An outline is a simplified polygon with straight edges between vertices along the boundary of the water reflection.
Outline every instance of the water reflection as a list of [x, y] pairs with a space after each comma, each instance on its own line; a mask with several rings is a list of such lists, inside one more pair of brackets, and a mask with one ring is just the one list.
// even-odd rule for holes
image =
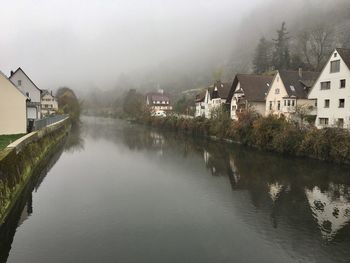
[[[31, 215], [33, 214], [33, 192], [37, 192], [39, 188], [46, 176], [59, 159], [63, 152], [68, 149], [69, 151], [77, 145], [75, 140], [67, 140], [67, 136], [56, 148], [55, 152], [48, 155], [34, 172], [34, 175], [25, 188], [18, 199], [16, 203], [12, 209], [6, 220], [0, 227], [0, 263], [7, 262], [7, 261], [16, 230], [19, 227], [27, 220], [29, 220]], [[76, 133], [76, 131], [72, 133], [72, 136], [80, 136], [80, 132]]]
[[267, 154], [236, 146], [230, 147], [204, 140], [193, 139], [176, 134], [146, 129], [135, 129], [132, 125], [124, 127], [123, 132], [124, 143], [132, 150], [145, 150], [150, 151], [165, 158], [171, 157], [176, 152], [182, 152], [185, 159], [189, 151], [202, 157], [203, 163], [212, 176], [224, 176], [228, 178], [233, 191], [247, 191], [250, 196], [250, 202], [256, 209], [264, 211], [270, 218], [271, 227], [276, 228], [282, 225], [290, 230], [304, 232], [302, 236], [313, 235], [316, 233], [309, 233], [318, 229], [319, 237], [328, 242], [333, 241], [339, 232], [349, 226], [350, 216], [350, 196], [349, 187], [350, 181], [348, 167], [328, 164], [312, 160], [303, 160], [296, 158], [288, 158]]
[[[64, 199], [77, 205], [74, 209], [78, 227], [84, 234], [92, 230], [94, 239], [100, 231], [105, 246], [101, 249], [96, 245], [96, 255], [105, 255], [109, 243], [118, 245], [111, 250], [126, 250], [124, 259], [129, 259], [131, 248], [142, 251], [141, 244], [145, 245], [143, 238], [148, 229], [157, 233], [154, 237], [153, 245], [157, 244], [156, 239], [167, 234], [173, 238], [179, 236], [173, 246], [180, 246], [185, 243], [182, 235], [177, 228], [185, 227], [188, 232], [195, 233], [196, 226], [204, 221], [200, 233], [207, 231], [214, 234], [207, 240], [214, 249], [206, 255], [208, 260], [213, 254], [212, 262], [220, 262], [215, 260], [217, 252], [216, 245], [227, 248], [228, 260], [240, 253], [236, 249], [241, 241], [237, 230], [233, 231], [231, 223], [241, 228], [251, 242], [266, 244], [274, 252], [282, 250], [291, 257], [283, 258], [293, 262], [347, 262], [350, 257], [350, 180], [348, 167], [332, 165], [316, 161], [282, 157], [263, 153], [242, 147], [224, 145], [203, 139], [196, 139], [169, 132], [161, 132], [134, 124], [108, 119], [92, 119], [84, 120], [82, 128], [73, 132], [57, 154], [53, 156], [20, 200], [6, 223], [0, 230], [0, 262], [6, 262], [16, 229], [21, 224], [35, 217], [35, 201], [33, 205], [32, 190], [37, 191], [47, 174], [61, 156], [63, 150], [71, 157], [63, 164], [91, 161], [98, 168], [86, 177], [68, 178], [71, 194], [81, 187], [81, 180], [86, 178], [84, 197], [78, 200]], [[153, 204], [161, 205], [157, 198], [177, 198], [177, 196], [167, 196], [166, 189], [168, 183], [177, 183], [176, 194], [183, 195], [183, 199], [177, 199], [174, 210], [166, 205], [157, 211], [163, 214], [148, 218], [149, 211], [153, 211]], [[186, 209], [186, 203], [194, 202], [202, 190], [212, 197], [204, 200], [224, 209], [214, 210], [212, 206], [201, 218], [196, 207], [190, 208], [197, 212], [190, 213]], [[130, 165], [134, 165], [133, 158], [138, 158], [140, 168], [156, 175], [138, 177], [128, 171]], [[163, 218], [166, 224], [157, 232], [153, 222]], [[216, 219], [224, 219], [221, 224], [211, 218], [212, 210], [220, 213]], [[128, 162], [127, 170], [109, 171], [120, 167], [123, 162]], [[80, 205], [95, 203], [95, 207], [79, 210]], [[133, 195], [147, 199], [127, 199]], [[104, 204], [105, 210], [100, 210], [100, 201]], [[248, 249], [257, 249], [253, 245], [247, 244]], [[74, 171], [80, 175], [79, 164]], [[113, 155], [116, 151], [119, 155], [120, 161]], [[67, 170], [56, 171], [59, 176]], [[105, 154], [105, 149], [110, 156], [97, 157]], [[219, 232], [219, 228], [225, 228], [224, 234]], [[130, 212], [134, 217], [123, 217]], [[216, 193], [226, 191], [228, 196]], [[122, 178], [116, 185], [112, 181]], [[209, 178], [205, 183], [201, 182], [203, 178]], [[86, 238], [86, 242], [95, 243], [90, 239]], [[191, 219], [197, 223], [192, 227]], [[101, 212], [101, 218], [94, 210]], [[215, 233], [221, 233], [219, 240]], [[186, 188], [188, 184], [193, 184], [191, 188]], [[135, 239], [130, 238], [135, 231]], [[193, 243], [202, 241], [193, 239]], [[150, 188], [156, 193], [148, 192]], [[100, 179], [95, 179], [97, 173]], [[186, 239], [192, 239], [190, 234]], [[214, 202], [211, 198], [219, 199]], [[123, 236], [119, 241], [118, 235]], [[51, 227], [56, 226], [53, 221]], [[144, 224], [138, 223], [145, 220]]]

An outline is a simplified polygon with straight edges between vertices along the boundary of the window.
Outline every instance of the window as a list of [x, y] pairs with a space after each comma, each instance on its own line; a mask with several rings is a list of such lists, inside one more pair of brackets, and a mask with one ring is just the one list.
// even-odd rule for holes
[[272, 110], [272, 101], [270, 101], [269, 105], [269, 109]]
[[291, 91], [295, 92], [295, 87], [291, 85], [290, 87]]
[[337, 57], [337, 53], [334, 53], [334, 57]]
[[337, 127], [339, 128], [343, 128], [344, 126], [344, 119], [343, 118], [339, 118], [337, 121]]
[[328, 99], [327, 98], [324, 102], [324, 108], [329, 108], [330, 104], [330, 100]]
[[317, 107], [317, 100], [315, 100], [315, 107]]
[[339, 108], [344, 108], [345, 104], [345, 99], [339, 99]]
[[291, 102], [292, 101], [288, 100], [288, 106], [291, 106]]
[[324, 126], [328, 125], [329, 121], [329, 119], [327, 118], [319, 118], [319, 124], [323, 126]]
[[335, 60], [337, 61], [332, 61], [331, 63], [331, 67], [330, 71], [331, 73], [335, 73], [340, 71], [340, 60]]
[[295, 104], [295, 100], [292, 100], [292, 105], [294, 108]]
[[285, 99], [284, 101], [284, 106], [288, 105], [287, 104], [287, 101]]
[[343, 80], [340, 80], [340, 88], [345, 88], [346, 84], [346, 80], [345, 79], [341, 79]]
[[21, 80], [18, 80], [18, 86], [21, 86], [21, 82], [22, 84]]
[[280, 89], [276, 88], [278, 89], [275, 89], [275, 94], [279, 94], [280, 93]]
[[327, 82], [321, 82], [321, 90], [326, 90], [330, 89], [331, 83], [330, 81], [325, 81]]
[[279, 111], [281, 107], [279, 106], [281, 106], [280, 103], [281, 105], [280, 101], [277, 102], [278, 104], [277, 108], [278, 110]]

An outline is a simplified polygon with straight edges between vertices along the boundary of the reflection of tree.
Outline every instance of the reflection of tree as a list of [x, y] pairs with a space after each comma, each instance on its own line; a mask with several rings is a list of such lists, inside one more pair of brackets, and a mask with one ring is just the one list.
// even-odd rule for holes
[[77, 151], [79, 152], [84, 150], [84, 140], [81, 135], [81, 126], [79, 125], [73, 125], [70, 133], [67, 139], [65, 147], [65, 151], [68, 152], [72, 153]]

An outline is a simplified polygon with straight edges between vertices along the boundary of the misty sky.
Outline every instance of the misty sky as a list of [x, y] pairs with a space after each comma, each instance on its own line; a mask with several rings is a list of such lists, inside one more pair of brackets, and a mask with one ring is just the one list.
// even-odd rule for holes
[[112, 88], [121, 73], [156, 66], [160, 63], [188, 57], [197, 54], [219, 52], [222, 48], [218, 39], [229, 39], [240, 19], [258, 4], [265, 2], [264, 0], [129, 0], [31, 0], [13, 0], [9, 1], [1, 0], [0, 24], [2, 29], [2, 35], [0, 43], [0, 70], [8, 75], [10, 70], [21, 66], [41, 88], [55, 88], [65, 85], [78, 89], [105, 88]]

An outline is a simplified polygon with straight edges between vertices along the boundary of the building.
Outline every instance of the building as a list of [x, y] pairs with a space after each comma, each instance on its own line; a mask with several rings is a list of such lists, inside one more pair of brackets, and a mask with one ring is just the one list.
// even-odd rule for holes
[[41, 112], [42, 116], [44, 116], [53, 115], [57, 113], [58, 109], [58, 104], [57, 100], [55, 96], [53, 96], [52, 91], [50, 92], [46, 90], [43, 90], [41, 94]]
[[161, 89], [160, 89], [156, 92], [151, 92], [146, 94], [146, 104], [150, 109], [153, 113], [155, 113], [159, 111], [163, 111], [167, 112], [172, 110], [173, 109], [171, 103], [170, 96]]
[[230, 105], [230, 114], [232, 119], [237, 120], [238, 118], [238, 114], [248, 109], [249, 108], [262, 115], [266, 114], [265, 113], [265, 97], [273, 78], [272, 76], [257, 75], [249, 74], [238, 74], [234, 79], [227, 101]]
[[205, 102], [206, 91], [205, 91], [201, 93], [197, 95], [196, 94], [195, 103], [195, 117], [201, 117], [205, 116], [205, 105], [204, 100]]
[[347, 128], [350, 128], [350, 53], [350, 49], [345, 49], [337, 48], [332, 53], [329, 59], [311, 90], [309, 94], [308, 98], [314, 100], [317, 107], [317, 114], [315, 124], [318, 128], [335, 126]]
[[226, 104], [227, 99], [230, 89], [230, 85], [227, 83], [223, 83], [220, 81], [216, 81], [216, 83], [215, 83], [207, 89], [205, 94], [203, 106], [204, 106], [204, 114], [205, 118], [210, 118], [211, 116], [211, 112], [215, 109], [219, 108], [221, 106]]
[[26, 107], [27, 97], [0, 71], [0, 96], [1, 100], [0, 107], [0, 135], [9, 134], [18, 134], [27, 132], [27, 114]]
[[41, 119], [41, 91], [35, 84], [21, 68], [18, 68], [14, 73], [12, 70], [9, 78], [14, 85], [24, 94], [30, 99], [27, 103], [27, 118], [29, 123], [31, 123], [35, 120], [37, 119]]
[[271, 84], [266, 97], [265, 114], [266, 116], [270, 114], [276, 115], [280, 117], [284, 116], [288, 119], [296, 118], [296, 113], [297, 109], [302, 107], [306, 110], [309, 110], [308, 115], [314, 115], [315, 102], [308, 99], [308, 95], [311, 88], [315, 82], [319, 74], [318, 72], [303, 71], [300, 69], [297, 71], [277, 71]]

